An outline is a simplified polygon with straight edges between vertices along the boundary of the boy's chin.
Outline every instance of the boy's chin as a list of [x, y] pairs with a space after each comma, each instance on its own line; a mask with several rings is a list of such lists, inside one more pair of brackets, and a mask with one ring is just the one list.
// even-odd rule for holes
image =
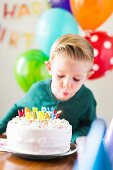
[[66, 101], [70, 99], [72, 97], [70, 96], [57, 96], [57, 99], [62, 101]]

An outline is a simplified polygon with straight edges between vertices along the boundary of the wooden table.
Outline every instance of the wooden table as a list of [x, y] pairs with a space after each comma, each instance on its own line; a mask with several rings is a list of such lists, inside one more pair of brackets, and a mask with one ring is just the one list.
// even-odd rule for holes
[[[77, 155], [76, 153], [69, 156], [56, 158], [55, 159], [47, 160], [42, 160], [44, 161], [38, 160], [34, 160], [24, 159], [14, 155], [11, 153], [4, 152], [0, 152], [0, 170], [72, 170], [72, 169], [74, 165], [74, 163], [76, 159]], [[4, 138], [5, 137], [4, 135], [0, 135], [0, 137]]]

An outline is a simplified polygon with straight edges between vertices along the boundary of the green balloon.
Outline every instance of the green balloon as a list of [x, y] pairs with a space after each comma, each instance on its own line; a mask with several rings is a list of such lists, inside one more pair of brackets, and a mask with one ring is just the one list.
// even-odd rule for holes
[[33, 49], [34, 50], [29, 50], [21, 54], [22, 55], [18, 57], [15, 65], [15, 69], [14, 71], [16, 80], [20, 87], [26, 92], [27, 92], [29, 88], [30, 88], [32, 84], [38, 81], [46, 79], [50, 77], [47, 72], [46, 68], [45, 67], [45, 61], [49, 60], [48, 59], [48, 55], [47, 57], [43, 52], [39, 50]]

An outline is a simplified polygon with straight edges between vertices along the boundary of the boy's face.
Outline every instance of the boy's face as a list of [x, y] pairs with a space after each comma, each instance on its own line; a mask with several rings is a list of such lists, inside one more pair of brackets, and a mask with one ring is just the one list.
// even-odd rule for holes
[[49, 73], [52, 77], [52, 81], [51, 88], [52, 92], [57, 99], [60, 100], [65, 101], [69, 99], [75, 95], [78, 90], [79, 90], [86, 80], [90, 74], [91, 73], [87, 70], [90, 70], [91, 66], [91, 63], [85, 61], [77, 60], [71, 60], [68, 58], [66, 58], [61, 55], [57, 56], [55, 56], [53, 60], [50, 62], [49, 60], [46, 64], [46, 67]]

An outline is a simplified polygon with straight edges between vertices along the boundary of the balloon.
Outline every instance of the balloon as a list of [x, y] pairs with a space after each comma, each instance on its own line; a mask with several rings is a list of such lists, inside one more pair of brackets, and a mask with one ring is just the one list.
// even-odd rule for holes
[[92, 70], [93, 68], [94, 74], [89, 78], [92, 79], [98, 78], [105, 75], [106, 71], [113, 69], [113, 37], [109, 35], [105, 32], [99, 31], [93, 31], [95, 32], [87, 33], [89, 34], [84, 37], [88, 40], [89, 40], [92, 45], [94, 49], [94, 64]]
[[70, 13], [71, 11], [70, 4], [70, 0], [48, 0], [50, 3], [52, 7], [53, 8], [57, 7], [58, 8], [63, 8], [69, 11]]
[[107, 20], [110, 15], [112, 14], [113, 4], [113, 0], [90, 0], [92, 1], [86, 0], [82, 0], [84, 1], [78, 0], [70, 0], [70, 4], [72, 12], [78, 22], [82, 28], [82, 29], [87, 30], [93, 30], [100, 26], [100, 25], [104, 23], [103, 22]]
[[48, 60], [48, 58], [42, 51], [34, 49], [32, 50], [33, 49], [26, 51], [19, 56], [16, 62], [15, 67], [15, 77], [17, 81], [17, 82], [22, 89], [26, 92], [28, 91], [28, 90], [34, 82], [48, 78], [49, 76], [46, 70], [44, 61]]
[[49, 54], [51, 46], [56, 39], [65, 34], [72, 33], [78, 34], [78, 27], [76, 22], [74, 18], [71, 13], [63, 9], [59, 8], [52, 8], [42, 14], [38, 21], [36, 29], [36, 37], [37, 41], [40, 46], [41, 50], [47, 55], [49, 56]]

